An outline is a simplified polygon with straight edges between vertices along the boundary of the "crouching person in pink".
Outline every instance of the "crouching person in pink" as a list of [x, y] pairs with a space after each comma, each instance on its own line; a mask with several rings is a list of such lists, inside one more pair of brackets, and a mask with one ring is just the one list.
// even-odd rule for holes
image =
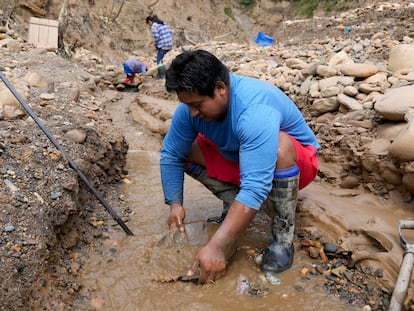
[[317, 156], [320, 146], [315, 136], [295, 104], [278, 88], [267, 82], [231, 73], [214, 55], [204, 50], [184, 51], [174, 59], [166, 73], [166, 89], [176, 93], [180, 102], [173, 116], [170, 128], [164, 140], [160, 161], [161, 177], [165, 201], [170, 207], [168, 222], [170, 228], [177, 226], [183, 232], [185, 213], [183, 205], [183, 190], [184, 172], [202, 183], [216, 196], [223, 201], [223, 213], [218, 217], [207, 220], [222, 223], [208, 243], [197, 252], [188, 275], [194, 275], [200, 269], [199, 283], [212, 282], [224, 276], [227, 266], [225, 253], [250, 224], [261, 207], [272, 219], [272, 237], [262, 260], [262, 270], [278, 273], [287, 269], [292, 265], [294, 254], [294, 236], [295, 214], [298, 190], [306, 186], [315, 178], [318, 168]]

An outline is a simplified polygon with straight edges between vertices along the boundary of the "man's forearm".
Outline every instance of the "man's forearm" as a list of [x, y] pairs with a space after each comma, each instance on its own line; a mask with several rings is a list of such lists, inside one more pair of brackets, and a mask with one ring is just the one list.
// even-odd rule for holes
[[225, 251], [228, 247], [233, 245], [238, 236], [243, 233], [246, 229], [251, 223], [255, 216], [257, 212], [257, 210], [250, 208], [235, 200], [232, 205], [224, 221], [216, 232], [211, 239], [209, 243], [213, 246]]

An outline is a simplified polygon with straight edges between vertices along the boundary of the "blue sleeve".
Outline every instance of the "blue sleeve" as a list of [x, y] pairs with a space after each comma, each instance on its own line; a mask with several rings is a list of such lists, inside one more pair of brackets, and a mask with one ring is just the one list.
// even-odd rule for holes
[[158, 27], [158, 24], [154, 23], [151, 28], [152, 33], [155, 47], [158, 47], [158, 43], [160, 39]]
[[244, 111], [239, 120], [236, 129], [239, 134], [240, 148], [239, 156], [240, 160], [240, 179], [241, 181], [240, 190], [235, 199], [248, 207], [258, 210], [267, 197], [271, 189], [277, 157], [277, 153], [279, 133], [281, 118], [280, 112], [270, 106], [264, 105], [260, 105], [260, 110], [253, 106]]
[[165, 201], [166, 204], [170, 205], [174, 203], [183, 203], [183, 188], [185, 163], [191, 148], [192, 143], [197, 135], [197, 132], [193, 129], [188, 108], [185, 104], [179, 104], [175, 112], [168, 132], [164, 139], [162, 149], [160, 153], [160, 166], [161, 180]]

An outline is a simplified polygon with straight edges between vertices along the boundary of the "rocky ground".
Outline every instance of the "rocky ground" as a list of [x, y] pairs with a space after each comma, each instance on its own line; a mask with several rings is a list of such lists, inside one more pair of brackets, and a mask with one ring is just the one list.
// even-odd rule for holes
[[[382, 197], [399, 196], [402, 201], [410, 202], [412, 198], [412, 161], [396, 159], [385, 152], [389, 145], [382, 140], [372, 139], [388, 120], [372, 107], [379, 99], [372, 94], [383, 94], [387, 88], [413, 85], [412, 70], [393, 75], [386, 67], [391, 49], [401, 43], [413, 43], [413, 7], [408, 5], [402, 8], [390, 4], [359, 9], [334, 18], [286, 22], [279, 29], [279, 43], [271, 48], [261, 48], [247, 44], [231, 44], [221, 41], [185, 46], [204, 48], [216, 53], [233, 71], [266, 79], [279, 86], [296, 101], [318, 136], [323, 147], [321, 161], [329, 164], [322, 166], [318, 179], [351, 192], [361, 189]], [[0, 299], [0, 310], [62, 310], [70, 306], [82, 286], [77, 279], [89, 242], [101, 238], [113, 230], [122, 230], [66, 161], [63, 156], [16, 100], [2, 84], [0, 88], [0, 177], [0, 272], [2, 276]], [[36, 115], [106, 201], [127, 224], [129, 208], [120, 195], [117, 186], [126, 174], [124, 167], [128, 144], [118, 129], [114, 128], [105, 107], [109, 100], [117, 100], [116, 96], [107, 98], [103, 90], [117, 92], [114, 85], [121, 73], [121, 67], [105, 61], [92, 52], [79, 48], [70, 60], [58, 56], [56, 52], [33, 48], [15, 33], [0, 39], [1, 58], [0, 71], [34, 111]], [[330, 86], [316, 91], [311, 87], [312, 83], [330, 77], [330, 68], [335, 67], [330, 59], [341, 51], [346, 51], [354, 61], [375, 66], [381, 72], [387, 72], [386, 78], [368, 82], [369, 93], [360, 90], [365, 78], [356, 76], [347, 86], [357, 88], [357, 94], [352, 95], [349, 87], [348, 97], [357, 98], [363, 109], [352, 109], [354, 102], [342, 97], [340, 105], [330, 103], [327, 98], [339, 95]], [[167, 129], [172, 106], [162, 111], [153, 108], [147, 97], [170, 101], [175, 97], [165, 92], [161, 81], [150, 76], [143, 84], [131, 109], [132, 116], [161, 138]], [[348, 284], [364, 283], [360, 297], [354, 294], [353, 301], [360, 300], [378, 310], [384, 310], [389, 300], [391, 287], [378, 287], [374, 275], [387, 274], [387, 270], [357, 268], [346, 274]], [[330, 277], [327, 288], [349, 300], [349, 292], [356, 289], [343, 289], [345, 283]], [[326, 66], [324, 73], [313, 71], [302, 74], [316, 63]], [[332, 257], [342, 267], [349, 258], [338, 258]], [[179, 50], [167, 54], [166, 62], [170, 61]], [[340, 169], [330, 170], [329, 162], [337, 165]], [[408, 297], [406, 308], [412, 307], [412, 298]], [[306, 36], [308, 44], [296, 45]], [[352, 26], [348, 34], [344, 34], [345, 26]], [[304, 32], [303, 29], [315, 29], [321, 32]], [[371, 24], [374, 19], [381, 19], [382, 23]], [[321, 96], [321, 92], [331, 93], [331, 96]], [[316, 236], [302, 236], [317, 241]], [[143, 54], [148, 59], [153, 54]], [[314, 273], [325, 268], [315, 268]]]
[[[79, 269], [75, 250], [102, 234], [98, 220], [107, 216], [104, 208], [79, 179], [76, 172], [70, 167], [64, 157], [22, 108], [14, 105], [11, 109], [21, 116], [11, 121], [7, 116], [7, 107], [2, 113], [0, 124], [1, 148], [0, 147], [2, 184], [1, 189], [1, 271], [2, 275], [0, 304], [3, 310], [24, 310], [29, 306], [44, 305], [45, 298], [53, 306], [56, 299], [59, 303], [70, 301], [79, 286], [72, 275]], [[30, 48], [17, 53], [2, 49], [2, 71], [43, 124], [96, 189], [104, 193], [109, 205], [116, 207], [120, 216], [125, 216], [125, 208], [117, 196], [116, 183], [120, 180], [128, 147], [122, 136], [111, 125], [111, 121], [104, 111], [104, 99], [99, 97], [99, 88], [108, 84], [100, 84], [101, 78], [83, 66], [60, 58], [56, 54]], [[29, 87], [24, 81], [24, 76], [29, 73], [36, 76], [41, 81], [46, 82], [47, 87]], [[41, 94], [54, 94], [50, 98]]]

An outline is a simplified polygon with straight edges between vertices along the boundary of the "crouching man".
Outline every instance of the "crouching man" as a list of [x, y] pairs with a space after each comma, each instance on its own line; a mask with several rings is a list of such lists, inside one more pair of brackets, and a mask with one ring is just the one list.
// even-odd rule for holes
[[258, 211], [262, 206], [272, 219], [272, 240], [264, 255], [261, 269], [265, 271], [282, 272], [292, 265], [294, 254], [293, 242], [294, 238], [295, 213], [298, 190], [306, 186], [315, 178], [318, 168], [317, 154], [320, 149], [317, 139], [294, 103], [278, 88], [264, 81], [231, 73], [213, 54], [203, 50], [184, 51], [175, 58], [166, 72], [166, 90], [177, 94], [180, 103], [175, 112], [161, 151], [160, 167], [165, 203], [170, 206], [168, 224], [170, 228], [176, 226], [183, 232], [185, 213], [183, 205], [184, 172], [204, 184], [213, 194], [223, 201], [223, 215], [208, 220], [222, 223], [208, 243], [197, 252], [188, 274], [190, 276], [200, 270], [199, 283], [213, 282], [224, 276], [227, 266], [225, 253], [250, 224]]

